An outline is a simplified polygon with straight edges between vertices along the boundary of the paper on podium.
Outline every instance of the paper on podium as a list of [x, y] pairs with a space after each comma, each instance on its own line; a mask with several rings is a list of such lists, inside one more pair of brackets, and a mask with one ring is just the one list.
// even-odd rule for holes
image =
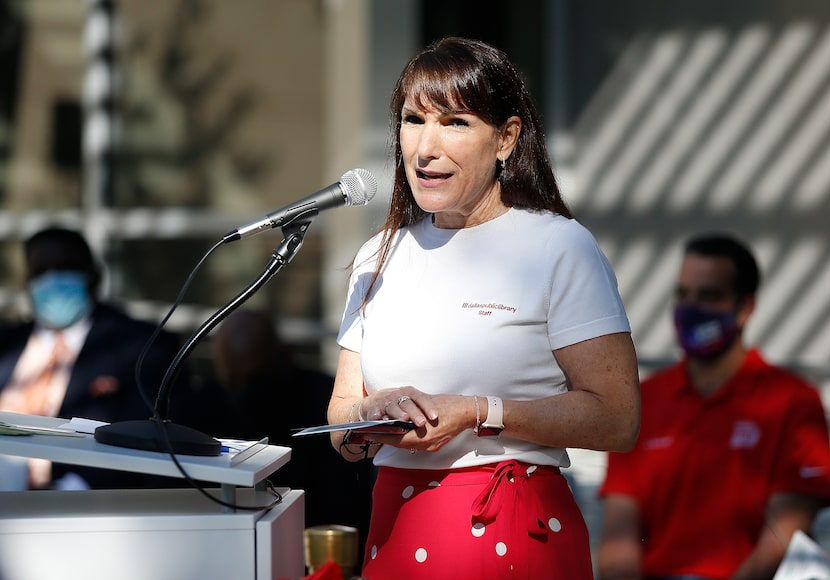
[[223, 455], [227, 454], [230, 459], [231, 466], [235, 466], [249, 458], [268, 446], [269, 440], [267, 436], [258, 441], [251, 441], [228, 439], [219, 439], [222, 446], [221, 450]]
[[51, 435], [77, 437], [83, 437], [84, 435], [73, 430], [61, 428], [56, 428], [33, 426], [10, 423], [4, 421], [0, 421], [0, 435]]
[[76, 417], [73, 417], [71, 420], [61, 425], [61, 428], [75, 431], [79, 433], [94, 434], [95, 430], [97, 427], [110, 424], [102, 421]]
[[383, 419], [385, 420], [364, 421], [311, 427], [299, 430], [291, 435], [294, 437], [348, 430], [368, 434], [401, 434], [415, 428], [415, 423], [408, 421], [403, 421], [391, 419]]

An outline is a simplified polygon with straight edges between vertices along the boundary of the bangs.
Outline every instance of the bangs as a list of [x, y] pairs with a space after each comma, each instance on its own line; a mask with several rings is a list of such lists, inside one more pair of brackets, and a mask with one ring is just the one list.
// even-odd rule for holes
[[421, 60], [413, 65], [401, 81], [401, 104], [407, 100], [419, 104], [424, 108], [433, 108], [443, 113], [468, 113], [476, 115], [491, 124], [495, 124], [495, 117], [489, 88], [484, 81], [484, 77], [474, 63], [444, 62], [425, 62]]

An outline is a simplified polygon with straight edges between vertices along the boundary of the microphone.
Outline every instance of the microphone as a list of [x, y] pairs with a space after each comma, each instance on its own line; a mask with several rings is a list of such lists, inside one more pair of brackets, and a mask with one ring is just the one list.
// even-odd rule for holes
[[222, 243], [228, 243], [252, 236], [268, 230], [283, 226], [290, 223], [299, 218], [317, 215], [320, 211], [343, 206], [352, 206], [365, 205], [375, 197], [377, 189], [377, 182], [375, 177], [369, 170], [358, 168], [344, 173], [339, 181], [311, 195], [271, 213], [260, 219], [238, 228], [223, 236]]

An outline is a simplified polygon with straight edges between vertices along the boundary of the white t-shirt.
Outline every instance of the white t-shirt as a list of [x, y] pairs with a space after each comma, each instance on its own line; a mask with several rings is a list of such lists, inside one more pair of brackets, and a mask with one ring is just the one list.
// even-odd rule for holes
[[[350, 280], [349, 295], [338, 339], [340, 346], [359, 353], [367, 392], [410, 385], [433, 394], [493, 395], [512, 400], [531, 400], [564, 393], [569, 386], [551, 351], [592, 338], [630, 330], [613, 272], [592, 235], [576, 221], [546, 212], [535, 212], [514, 208], [499, 217], [477, 226], [458, 230], [438, 229], [427, 219], [400, 231], [364, 311], [359, 308], [374, 272], [380, 236], [373, 237], [359, 250]], [[496, 438], [477, 438], [471, 429], [459, 435], [437, 452], [411, 454], [408, 450], [384, 445], [375, 458], [376, 465], [426, 469], [462, 467], [516, 459], [539, 464], [569, 466], [566, 450], [546, 447], [503, 436]]]

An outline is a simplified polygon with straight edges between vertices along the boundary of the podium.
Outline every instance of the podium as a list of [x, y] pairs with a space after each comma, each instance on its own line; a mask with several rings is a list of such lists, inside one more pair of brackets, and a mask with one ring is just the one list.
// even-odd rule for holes
[[[197, 579], [235, 580], [298, 579], [305, 575], [303, 551], [304, 499], [302, 490], [278, 489], [283, 500], [270, 509], [232, 510], [208, 499], [195, 489], [164, 489], [0, 492], [0, 578], [6, 580], [39, 580], [50, 577], [65, 580], [178, 580]], [[56, 462], [181, 478], [181, 474], [168, 454], [109, 446], [95, 441], [92, 435], [73, 437], [54, 435], [0, 435], [0, 454], [52, 460]], [[205, 491], [228, 503], [250, 506], [264, 506], [273, 502], [273, 495], [262, 490], [262, 482], [290, 459], [290, 448], [263, 444], [252, 455], [236, 463], [227, 452], [215, 457], [177, 456], [178, 461], [194, 480], [217, 484]], [[66, 423], [65, 419], [0, 412], [0, 421], [26, 426], [56, 428]]]

